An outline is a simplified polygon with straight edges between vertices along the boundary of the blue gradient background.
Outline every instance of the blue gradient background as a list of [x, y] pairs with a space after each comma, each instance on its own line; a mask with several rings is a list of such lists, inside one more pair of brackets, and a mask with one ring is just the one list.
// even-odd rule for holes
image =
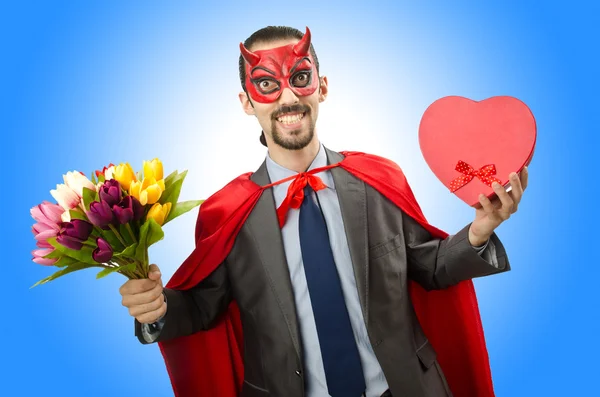
[[[242, 112], [237, 96], [240, 89], [237, 73], [238, 43], [264, 25], [279, 24], [311, 28], [322, 71], [329, 78], [330, 96], [321, 106], [319, 129], [321, 140], [332, 149], [366, 151], [389, 157], [402, 165], [429, 221], [452, 234], [472, 220], [473, 211], [448, 192], [429, 171], [419, 151], [417, 133], [420, 117], [430, 103], [449, 94], [480, 100], [497, 95], [514, 95], [529, 105], [538, 120], [538, 143], [530, 172], [530, 186], [517, 214], [497, 230], [512, 260], [512, 272], [475, 281], [498, 396], [597, 396], [598, 346], [598, 255], [593, 249], [592, 226], [597, 224], [597, 179], [593, 161], [598, 153], [597, 67], [598, 21], [591, 7], [579, 2], [439, 2], [374, 2], [352, 5], [346, 2], [245, 2], [209, 6], [190, 1], [167, 5], [159, 2], [40, 4], [25, 2], [4, 5], [0, 13], [2, 169], [2, 210], [10, 223], [3, 232], [2, 366], [0, 388], [1, 396], [172, 396], [166, 370], [157, 346], [141, 346], [134, 336], [132, 319], [121, 305], [118, 287], [126, 280], [118, 274], [96, 281], [94, 271], [81, 271], [32, 290], [28, 287], [54, 270], [31, 263], [32, 237], [29, 209], [43, 200], [53, 200], [49, 193], [69, 169], [88, 173], [107, 164], [128, 161], [138, 170], [143, 160], [160, 156], [167, 171], [189, 169], [180, 199], [205, 198], [238, 174], [256, 169], [266, 154], [258, 141], [259, 125]], [[165, 239], [152, 248], [151, 257], [168, 279], [192, 249], [196, 210], [167, 226]]]

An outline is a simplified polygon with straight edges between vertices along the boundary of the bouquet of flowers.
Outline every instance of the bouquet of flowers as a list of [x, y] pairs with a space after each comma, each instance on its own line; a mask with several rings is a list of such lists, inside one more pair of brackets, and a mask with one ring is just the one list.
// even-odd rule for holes
[[187, 170], [179, 174], [176, 170], [163, 179], [163, 165], [159, 159], [143, 162], [143, 170], [136, 174], [129, 163], [110, 164], [101, 171], [96, 170], [89, 180], [82, 172], [72, 171], [62, 176], [65, 181], [50, 192], [57, 204], [45, 201], [31, 209], [31, 214], [36, 222], [32, 228], [38, 248], [32, 251], [34, 263], [61, 268], [57, 272], [37, 282], [31, 287], [46, 283], [71, 272], [94, 267], [102, 268], [97, 278], [116, 272], [132, 279], [147, 278], [149, 266], [148, 247], [164, 238], [162, 226], [199, 205], [203, 200], [177, 202]]

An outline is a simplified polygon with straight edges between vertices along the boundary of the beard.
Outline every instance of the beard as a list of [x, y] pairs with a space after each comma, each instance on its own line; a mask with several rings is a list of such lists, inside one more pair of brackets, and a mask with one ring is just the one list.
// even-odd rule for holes
[[[289, 150], [301, 150], [310, 144], [314, 137], [315, 123], [311, 115], [311, 108], [305, 105], [295, 105], [284, 107], [273, 114], [271, 125], [271, 135], [274, 143], [283, 148]], [[287, 137], [277, 129], [277, 116], [287, 112], [303, 112], [304, 114], [303, 119], [308, 118], [308, 130], [306, 134], [303, 134], [303, 129], [292, 130], [287, 133], [288, 137]]]

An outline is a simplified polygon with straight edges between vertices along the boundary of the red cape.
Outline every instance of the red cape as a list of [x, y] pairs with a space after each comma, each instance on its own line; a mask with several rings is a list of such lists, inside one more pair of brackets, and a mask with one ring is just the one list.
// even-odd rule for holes
[[[494, 397], [491, 373], [475, 291], [471, 281], [464, 281], [448, 289], [427, 292], [415, 282], [409, 281], [410, 295], [419, 320], [429, 340], [438, 354], [438, 361], [444, 372], [453, 394], [462, 397]], [[238, 306], [234, 302], [213, 329], [159, 343], [171, 381], [175, 395], [179, 397], [217, 396], [224, 397], [234, 397], [239, 395], [244, 378], [243, 357], [243, 336]], [[191, 289], [220, 265], [230, 252], [237, 234], [265, 189], [271, 186], [262, 187], [250, 180], [251, 173], [246, 173], [232, 181], [204, 202], [200, 208], [196, 230], [196, 248], [173, 275], [165, 287], [180, 290]], [[446, 238], [446, 233], [428, 224], [401, 170], [395, 163], [380, 157], [358, 152], [342, 152], [343, 160], [329, 167], [339, 166], [376, 189], [424, 227], [435, 237]]]

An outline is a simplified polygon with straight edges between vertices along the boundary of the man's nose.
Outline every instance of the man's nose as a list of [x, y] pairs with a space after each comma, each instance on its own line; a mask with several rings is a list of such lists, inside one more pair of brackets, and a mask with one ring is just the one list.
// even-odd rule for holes
[[290, 88], [286, 87], [287, 88], [284, 88], [280, 97], [280, 101], [281, 105], [287, 106], [295, 104], [299, 102], [298, 98], [293, 92]]

